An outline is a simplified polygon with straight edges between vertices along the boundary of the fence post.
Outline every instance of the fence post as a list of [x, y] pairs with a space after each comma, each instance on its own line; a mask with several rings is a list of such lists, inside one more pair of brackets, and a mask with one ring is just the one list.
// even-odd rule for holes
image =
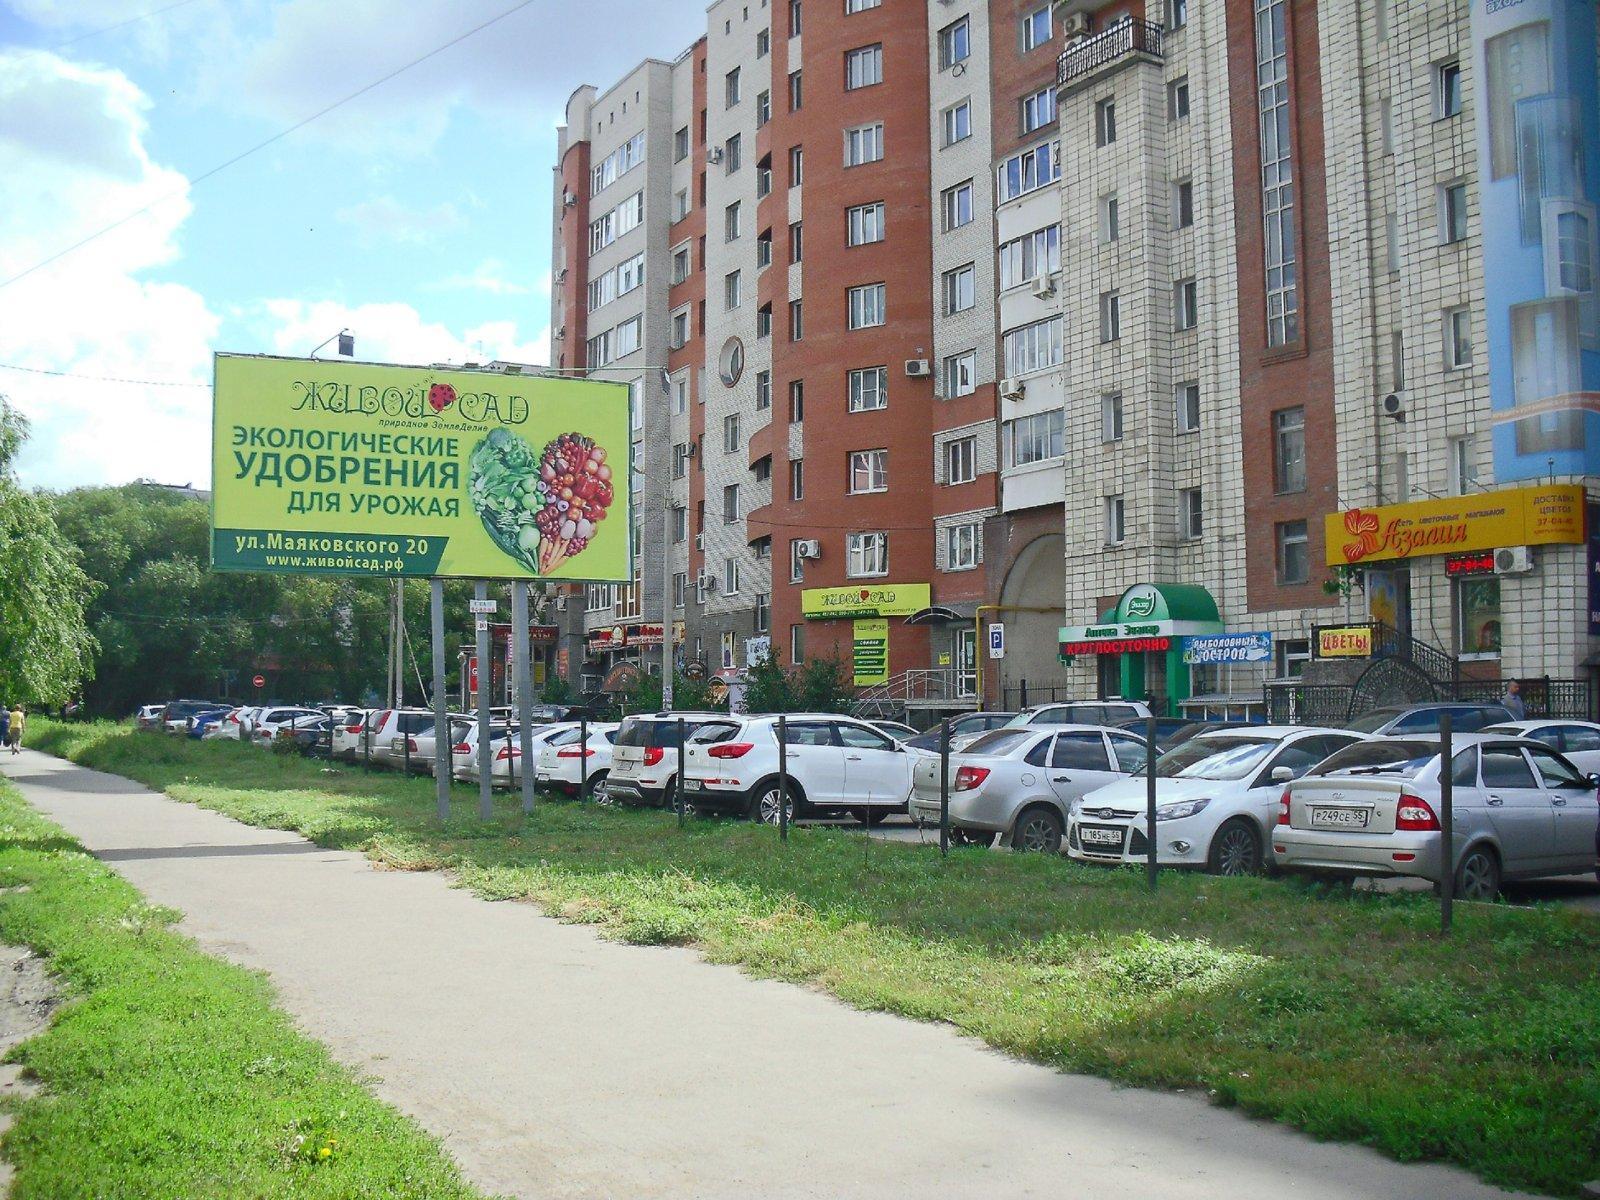
[[1022, 678], [1019, 682], [1019, 710], [1025, 710], [1028, 706], [1028, 686], [1026, 678]]
[[1159, 872], [1157, 844], [1157, 811], [1156, 744], [1157, 723], [1153, 715], [1146, 720], [1147, 755], [1146, 772], [1146, 791], [1147, 881], [1151, 891], [1156, 890]]
[[948, 774], [950, 757], [950, 722], [947, 716], [941, 720], [940, 731], [940, 826], [939, 841], [941, 857], [947, 857], [949, 845], [949, 778]]
[[1454, 880], [1453, 819], [1453, 760], [1452, 715], [1447, 711], [1440, 713], [1440, 732], [1441, 754], [1440, 781], [1441, 810], [1439, 816], [1441, 831], [1440, 867], [1441, 931], [1446, 937], [1451, 933], [1453, 918]]
[[788, 837], [788, 809], [787, 796], [788, 782], [787, 763], [786, 714], [779, 712], [777, 725], [778, 745], [779, 824], [780, 840], [786, 842]]
[[678, 825], [680, 829], [684, 827], [685, 820], [684, 791], [683, 784], [686, 765], [685, 738], [685, 720], [680, 716], [675, 720], [675, 735], [678, 767], [676, 783], [674, 789]]

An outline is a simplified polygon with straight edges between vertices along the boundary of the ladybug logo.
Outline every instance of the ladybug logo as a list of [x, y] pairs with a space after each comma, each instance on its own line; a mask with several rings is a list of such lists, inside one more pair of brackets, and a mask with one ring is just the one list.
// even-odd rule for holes
[[435, 413], [441, 413], [456, 401], [458, 395], [452, 385], [441, 383], [431, 385], [429, 392], [428, 403]]

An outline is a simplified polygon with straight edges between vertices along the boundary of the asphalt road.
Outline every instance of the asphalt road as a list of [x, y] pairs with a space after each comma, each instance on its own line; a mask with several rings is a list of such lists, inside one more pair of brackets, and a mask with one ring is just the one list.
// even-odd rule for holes
[[182, 928], [208, 950], [267, 973], [300, 1026], [441, 1139], [479, 1187], [515, 1197], [876, 1200], [1053, 1197], [1182, 1200], [1482, 1200], [1510, 1195], [1446, 1167], [1395, 1164], [1362, 1147], [1324, 1144], [1185, 1095], [1128, 1089], [1015, 1061], [941, 1026], [852, 1010], [813, 990], [748, 978], [732, 967], [707, 964], [693, 950], [626, 947], [544, 917], [530, 904], [482, 902], [438, 873], [376, 871], [361, 855], [325, 850], [286, 832], [258, 829], [151, 793], [133, 783], [29, 752], [0, 764], [29, 799], [156, 902], [185, 912]]

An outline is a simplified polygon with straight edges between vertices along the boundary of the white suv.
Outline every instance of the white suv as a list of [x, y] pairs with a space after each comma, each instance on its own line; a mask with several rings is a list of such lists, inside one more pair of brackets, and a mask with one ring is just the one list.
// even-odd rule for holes
[[[889, 814], [905, 812], [917, 756], [866, 722], [835, 714], [795, 714], [786, 716], [787, 805], [791, 818], [822, 813], [849, 813], [876, 825]], [[687, 745], [682, 787], [686, 801], [699, 810], [740, 814], [771, 824], [777, 824], [785, 795], [778, 776], [777, 716], [758, 716], [704, 729]]]
[[664, 807], [675, 807], [675, 790], [678, 772], [677, 721], [683, 720], [685, 742], [705, 731], [704, 741], [715, 741], [717, 733], [730, 733], [739, 727], [739, 718], [723, 713], [672, 712], [627, 717], [622, 723], [613, 748], [608, 785], [609, 798], [615, 803]]
[[1111, 699], [1107, 700], [1051, 703], [1032, 706], [1019, 712], [1006, 723], [1007, 728], [1044, 725], [1074, 725], [1117, 726], [1123, 721], [1146, 718], [1153, 714], [1146, 702]]

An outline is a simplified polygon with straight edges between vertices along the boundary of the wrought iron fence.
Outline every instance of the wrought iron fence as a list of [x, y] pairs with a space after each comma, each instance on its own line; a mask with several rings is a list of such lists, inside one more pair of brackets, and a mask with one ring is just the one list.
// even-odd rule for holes
[[[1573, 719], [1578, 720], [1589, 719], [1592, 711], [1591, 691], [1587, 681], [1580, 679], [1558, 679], [1546, 677], [1518, 678], [1520, 695], [1529, 718]], [[1453, 690], [1455, 699], [1462, 702], [1495, 703], [1504, 697], [1509, 679], [1495, 680], [1463, 680], [1458, 682]]]
[[1057, 83], [1059, 87], [1092, 73], [1129, 54], [1140, 53], [1159, 58], [1162, 54], [1162, 26], [1148, 21], [1129, 19], [1118, 22], [1103, 32], [1071, 46], [1058, 59]]
[[1001, 688], [1002, 707], [1007, 710], [1019, 710], [1038, 704], [1090, 699], [1081, 694], [1081, 687], [1065, 683], [1039, 683], [1021, 679], [1017, 686]]
[[[1367, 711], [1359, 704], [1355, 689], [1351, 685], [1333, 684], [1270, 683], [1263, 689], [1268, 721], [1275, 724], [1329, 725], [1342, 726]], [[1588, 683], [1583, 679], [1519, 678], [1520, 692], [1528, 717], [1577, 720], [1592, 719], [1595, 703]], [[1465, 703], [1497, 703], [1504, 697], [1509, 679], [1493, 680], [1462, 680], [1438, 685], [1438, 701]]]
[[1343, 726], [1350, 718], [1354, 687], [1342, 684], [1307, 684], [1293, 683], [1268, 683], [1263, 690], [1267, 721], [1271, 724], [1289, 724]]

